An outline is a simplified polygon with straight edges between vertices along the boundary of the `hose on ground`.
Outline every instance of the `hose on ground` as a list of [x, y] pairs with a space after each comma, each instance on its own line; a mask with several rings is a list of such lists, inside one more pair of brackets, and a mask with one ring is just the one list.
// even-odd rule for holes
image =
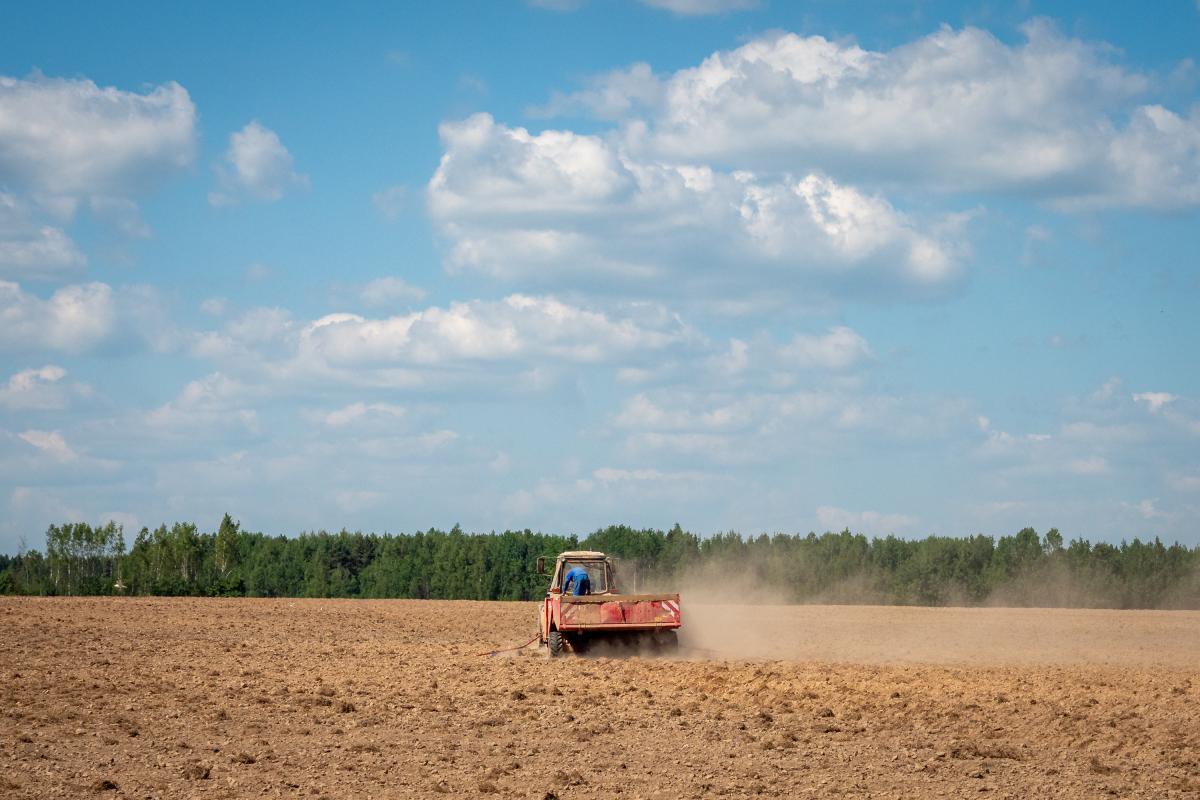
[[523, 649], [527, 647], [540, 637], [536, 634], [530, 640], [523, 644], [518, 646], [493, 650], [484, 652], [477, 654], [477, 657], [492, 656], [502, 653], [516, 651]]

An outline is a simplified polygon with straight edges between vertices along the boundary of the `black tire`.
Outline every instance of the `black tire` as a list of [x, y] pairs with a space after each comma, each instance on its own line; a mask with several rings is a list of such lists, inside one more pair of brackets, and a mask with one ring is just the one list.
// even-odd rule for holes
[[666, 655], [675, 654], [678, 650], [678, 638], [676, 630], [664, 630], [658, 632], [655, 638], [656, 649], [661, 653]]
[[560, 655], [563, 650], [563, 638], [561, 633], [557, 630], [551, 630], [548, 635], [547, 642], [550, 656], [553, 657]]

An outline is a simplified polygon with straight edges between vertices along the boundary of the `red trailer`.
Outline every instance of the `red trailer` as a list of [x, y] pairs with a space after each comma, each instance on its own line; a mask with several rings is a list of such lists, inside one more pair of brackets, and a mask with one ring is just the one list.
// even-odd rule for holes
[[[621, 594], [617, 592], [613, 560], [600, 551], [569, 551], [560, 554], [555, 561], [550, 585], [539, 611], [539, 643], [547, 646], [551, 657], [566, 651], [581, 653], [591, 642], [602, 640], [651, 650], [669, 652], [677, 648], [677, 630], [681, 625], [680, 598], [678, 594]], [[587, 580], [567, 582], [567, 574], [576, 568], [586, 572]], [[537, 574], [546, 574], [545, 558], [537, 559]], [[579, 594], [581, 582], [587, 588]]]

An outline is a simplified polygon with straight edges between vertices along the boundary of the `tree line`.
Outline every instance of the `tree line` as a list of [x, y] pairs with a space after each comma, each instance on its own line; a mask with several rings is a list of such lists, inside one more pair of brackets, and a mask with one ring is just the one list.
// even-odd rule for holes
[[68, 523], [47, 529], [45, 554], [35, 550], [12, 556], [0, 555], [0, 593], [39, 595], [183, 595], [206, 596], [531, 600], [545, 593], [547, 579], [534, 573], [535, 558], [573, 549], [598, 549], [618, 558], [618, 581], [623, 590], [681, 588], [687, 596], [784, 602], [861, 602], [890, 604], [1071, 606], [1125, 608], [1200, 608], [1200, 548], [1136, 539], [1113, 544], [1076, 539], [1066, 543], [1055, 528], [1042, 535], [1030, 527], [1002, 537], [869, 538], [849, 531], [748, 537], [732, 531], [702, 538], [676, 525], [668, 531], [609, 525], [582, 538], [523, 530], [470, 535], [458, 528], [392, 535], [321, 531], [289, 537], [244, 531], [227, 513], [215, 532], [203, 532], [192, 522], [141, 530], [128, 547], [121, 526]]

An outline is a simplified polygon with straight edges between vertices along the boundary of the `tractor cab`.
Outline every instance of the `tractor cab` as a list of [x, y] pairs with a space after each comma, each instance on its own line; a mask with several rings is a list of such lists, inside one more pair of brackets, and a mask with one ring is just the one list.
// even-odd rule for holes
[[[562, 594], [566, 586], [568, 573], [577, 568], [584, 570], [587, 574], [589, 587], [587, 594], [594, 595], [612, 594], [616, 591], [613, 580], [614, 570], [612, 559], [600, 552], [592, 551], [568, 551], [559, 555], [555, 562], [548, 594]], [[539, 558], [537, 562], [537, 574], [546, 574], [545, 559]]]

